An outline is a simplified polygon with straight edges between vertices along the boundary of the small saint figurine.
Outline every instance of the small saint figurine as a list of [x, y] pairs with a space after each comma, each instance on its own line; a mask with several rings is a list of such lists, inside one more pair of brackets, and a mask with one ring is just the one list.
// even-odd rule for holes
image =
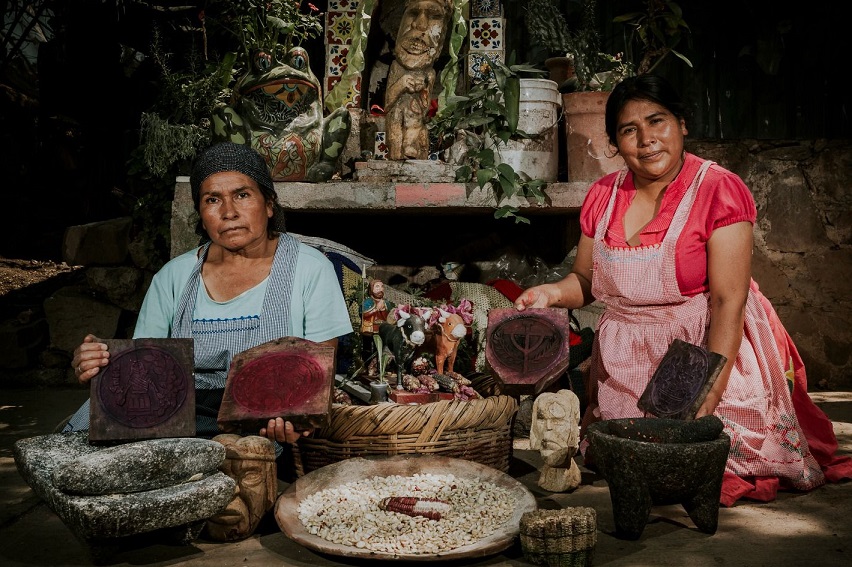
[[209, 538], [215, 541], [235, 541], [245, 539], [254, 533], [264, 515], [272, 508], [277, 497], [277, 468], [275, 460], [275, 446], [268, 438], [254, 435], [244, 437], [234, 434], [221, 434], [212, 438], [226, 447], [226, 457], [219, 469], [237, 482], [238, 489], [232, 501], [218, 514], [208, 519], [206, 526], [206, 531]]
[[563, 492], [572, 490], [578, 487], [581, 481], [581, 474], [578, 466], [573, 459], [579, 447], [579, 432], [580, 410], [579, 398], [571, 391], [564, 389], [554, 393], [541, 393], [533, 402], [530, 441], [531, 449], [539, 451], [543, 461], [542, 468], [538, 484], [541, 488], [553, 492]]
[[429, 141], [426, 121], [437, 74], [433, 66], [441, 53], [446, 35], [452, 2], [445, 0], [406, 0], [405, 9], [398, 30], [393, 53], [395, 57], [388, 72], [385, 100], [388, 158], [392, 160], [417, 159], [428, 159]]
[[377, 333], [381, 323], [386, 322], [390, 309], [394, 306], [384, 299], [384, 283], [380, 280], [374, 279], [369, 282], [368, 290], [369, 292], [362, 305], [362, 318], [361, 333], [365, 335], [372, 335]]

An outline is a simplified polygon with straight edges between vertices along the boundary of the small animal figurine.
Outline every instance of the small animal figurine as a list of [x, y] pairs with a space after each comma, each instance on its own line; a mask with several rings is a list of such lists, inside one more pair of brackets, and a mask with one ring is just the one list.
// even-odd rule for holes
[[453, 372], [453, 369], [461, 339], [468, 333], [461, 315], [438, 308], [439, 317], [436, 322], [432, 325], [434, 345], [435, 362], [437, 373]]
[[424, 343], [426, 338], [426, 322], [431, 314], [431, 310], [427, 310], [422, 316], [414, 311], [410, 313], [400, 309], [396, 309], [398, 320], [394, 323], [383, 322], [379, 327], [379, 333], [385, 349], [389, 350], [393, 357], [399, 378], [397, 382], [398, 389], [402, 387], [402, 382], [401, 378], [409, 369], [415, 353], [416, 348]]

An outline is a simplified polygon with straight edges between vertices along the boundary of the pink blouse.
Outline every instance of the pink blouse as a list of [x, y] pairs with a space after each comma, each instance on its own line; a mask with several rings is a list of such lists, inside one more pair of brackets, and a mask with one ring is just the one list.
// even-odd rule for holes
[[[709, 168], [700, 187], [686, 224], [676, 246], [676, 274], [681, 293], [685, 296], [691, 296], [708, 291], [706, 243], [715, 229], [739, 222], [747, 221], [753, 224], [756, 220], [756, 207], [751, 192], [739, 176], [715, 164]], [[698, 170], [703, 160], [687, 152], [684, 165], [678, 176], [666, 189], [658, 214], [640, 233], [639, 238], [642, 246], [660, 243], [666, 234], [677, 207]], [[581, 231], [587, 236], [594, 238], [595, 228], [605, 212], [611, 193], [612, 186], [619, 172], [615, 172], [600, 179], [593, 184], [586, 195], [580, 214]], [[632, 175], [629, 171], [617, 194], [613, 213], [605, 238], [606, 245], [616, 247], [628, 247], [623, 226], [623, 218], [636, 193]]]

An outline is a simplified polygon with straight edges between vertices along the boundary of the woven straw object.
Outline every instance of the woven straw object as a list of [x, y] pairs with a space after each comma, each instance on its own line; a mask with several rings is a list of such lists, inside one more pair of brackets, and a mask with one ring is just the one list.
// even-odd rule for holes
[[589, 507], [570, 507], [557, 510], [538, 510], [523, 514], [520, 521], [520, 539], [524, 556], [533, 563], [550, 567], [587, 567], [592, 565], [593, 554], [596, 543], [596, 511]]
[[388, 456], [404, 454], [436, 455], [471, 460], [507, 473], [512, 449], [511, 420], [519, 406], [513, 397], [497, 395], [468, 401], [446, 400], [418, 405], [404, 405], [389, 403], [367, 406], [348, 406], [336, 405], [332, 408], [329, 425], [315, 431], [311, 436], [301, 438], [294, 450], [296, 474], [300, 476], [329, 464], [353, 457]]

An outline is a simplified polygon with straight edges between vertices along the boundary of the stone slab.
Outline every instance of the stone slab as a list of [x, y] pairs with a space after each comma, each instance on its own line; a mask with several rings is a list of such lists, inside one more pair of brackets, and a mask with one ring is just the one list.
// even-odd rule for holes
[[251, 348], [234, 357], [227, 378], [223, 398], [218, 417], [219, 426], [225, 431], [234, 431], [240, 428], [255, 429], [265, 426], [268, 419], [280, 416], [292, 422], [297, 429], [307, 429], [327, 425], [331, 409], [332, 395], [335, 373], [334, 348], [296, 337], [284, 337]]
[[147, 439], [195, 436], [195, 399], [192, 339], [138, 339], [134, 340], [106, 340], [110, 354], [110, 364], [92, 379], [91, 392], [89, 442], [96, 443]]
[[537, 394], [549, 387], [567, 370], [569, 363], [569, 340], [570, 310], [560, 308], [527, 309], [522, 313], [511, 307], [491, 309], [488, 313], [487, 335], [485, 352], [486, 363], [502, 386], [502, 393], [512, 395]]

